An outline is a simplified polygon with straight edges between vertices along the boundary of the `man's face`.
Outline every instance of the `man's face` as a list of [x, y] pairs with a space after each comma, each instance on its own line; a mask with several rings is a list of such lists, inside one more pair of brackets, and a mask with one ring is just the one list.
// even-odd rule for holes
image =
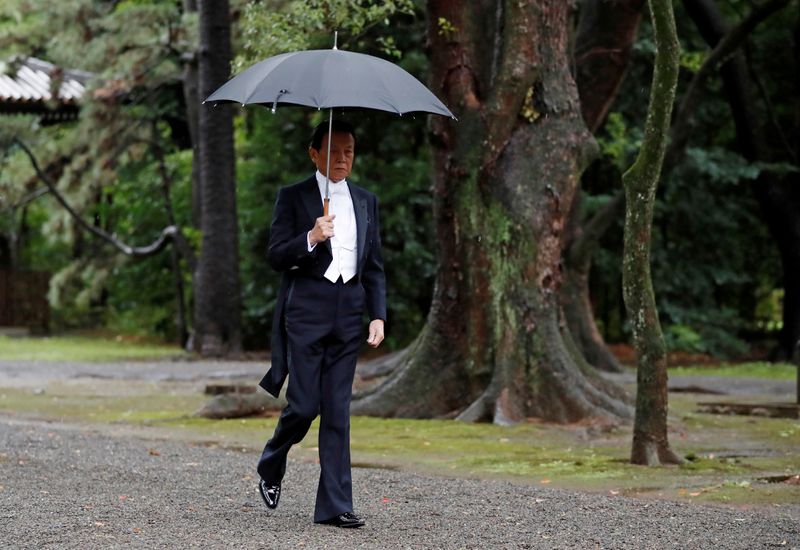
[[[330, 152], [331, 157], [330, 162], [330, 173], [329, 177], [331, 181], [336, 182], [340, 181], [346, 178], [351, 172], [355, 154], [355, 144], [353, 136], [349, 133], [345, 132], [333, 132], [332, 137]], [[328, 133], [326, 133], [323, 138], [319, 151], [310, 146], [309, 151], [309, 155], [319, 171], [326, 176], [327, 160]]]

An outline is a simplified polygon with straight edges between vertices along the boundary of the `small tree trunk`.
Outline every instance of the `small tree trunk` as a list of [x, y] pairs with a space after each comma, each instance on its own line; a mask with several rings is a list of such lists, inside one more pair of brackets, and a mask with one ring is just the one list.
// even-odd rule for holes
[[636, 410], [631, 458], [632, 463], [650, 465], [682, 462], [669, 446], [667, 432], [667, 363], [666, 350], [656, 307], [650, 268], [650, 251], [652, 218], [656, 191], [664, 157], [679, 67], [679, 48], [671, 0], [648, 0], [650, 14], [653, 21], [656, 46], [656, 57], [653, 79], [642, 147], [633, 165], [623, 176], [626, 199], [623, 268], [623, 294], [628, 316], [631, 323], [638, 364]]
[[[621, 372], [624, 368], [608, 348], [596, 325], [590, 300], [589, 281], [591, 267], [594, 256], [599, 247], [600, 240], [608, 229], [624, 211], [624, 197], [621, 193], [614, 196], [605, 207], [581, 227], [572, 232], [572, 238], [564, 253], [564, 284], [561, 290], [560, 298], [567, 325], [583, 355], [590, 364], [599, 369], [609, 372]], [[573, 213], [570, 218], [570, 223], [578, 224], [577, 214]], [[573, 212], [580, 209], [574, 207]]]

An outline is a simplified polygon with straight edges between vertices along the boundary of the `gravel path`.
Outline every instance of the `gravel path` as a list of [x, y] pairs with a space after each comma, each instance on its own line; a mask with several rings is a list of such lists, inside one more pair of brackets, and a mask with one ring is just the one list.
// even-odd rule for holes
[[0, 548], [103, 548], [126, 547], [157, 548], [375, 548], [684, 548], [800, 548], [800, 525], [790, 519], [725, 508], [587, 494], [494, 481], [479, 481], [426, 476], [378, 469], [354, 469], [354, 487], [357, 509], [369, 523], [356, 532], [315, 525], [311, 521], [318, 466], [291, 460], [280, 509], [268, 513], [256, 491], [252, 476], [257, 454], [250, 450], [230, 449], [96, 432], [84, 427], [24, 420], [0, 415]]
[[[32, 360], [0, 360], [0, 386], [28, 386], [50, 381], [59, 381], [79, 379], [138, 380], [157, 382], [164, 381], [198, 381], [235, 380], [245, 383], [257, 383], [269, 367], [269, 361], [153, 360], [110, 362], [91, 362]], [[739, 378], [715, 376], [669, 376], [669, 389], [673, 391], [701, 388], [716, 393], [732, 395], [752, 395], [780, 397], [787, 401], [794, 401], [796, 382], [791, 380], [775, 380], [752, 378]], [[635, 385], [635, 371], [626, 371], [622, 373], [600, 373], [612, 381], [629, 386]]]
[[0, 360], [0, 386], [14, 386], [86, 378], [91, 379], [161, 381], [205, 381], [219, 379], [245, 379], [257, 383], [269, 367], [269, 363], [265, 361], [213, 361], [209, 360], [189, 361], [182, 360], [172, 361], [164, 360], [148, 361], [92, 362], [29, 360]]

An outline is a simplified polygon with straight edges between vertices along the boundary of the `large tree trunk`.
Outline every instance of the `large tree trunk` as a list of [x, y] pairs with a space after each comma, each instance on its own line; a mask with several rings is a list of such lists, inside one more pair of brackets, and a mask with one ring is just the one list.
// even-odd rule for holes
[[[199, 109], [198, 127], [200, 163], [202, 248], [195, 276], [195, 322], [193, 338], [193, 348], [205, 355], [217, 355], [228, 351], [237, 352], [241, 350], [241, 321], [238, 258], [238, 244], [232, 114], [231, 106], [205, 104]], [[199, 64], [199, 96], [205, 98], [229, 78], [231, 53], [229, 4], [227, 0], [201, 0], [198, 5], [200, 41]]]
[[631, 458], [632, 463], [652, 465], [664, 463], [677, 463], [682, 460], [669, 448], [667, 429], [667, 362], [666, 349], [656, 307], [650, 268], [650, 251], [652, 220], [656, 191], [664, 157], [679, 68], [679, 48], [671, 0], [648, 0], [650, 14], [653, 21], [656, 55], [650, 99], [641, 149], [633, 165], [623, 176], [626, 202], [623, 267], [623, 294], [628, 316], [631, 323], [638, 364], [636, 410]]
[[596, 253], [600, 248], [600, 240], [606, 232], [624, 213], [624, 194], [618, 193], [593, 217], [580, 225], [578, 199], [570, 215], [569, 227], [575, 228], [568, 231], [569, 238], [564, 253], [564, 281], [560, 294], [560, 301], [568, 328], [585, 359], [595, 368], [610, 372], [620, 372], [624, 369], [619, 361], [608, 348], [596, 324], [589, 289], [591, 267]]
[[388, 380], [373, 390], [355, 397], [352, 409], [355, 414], [426, 417], [458, 414], [462, 420], [492, 420], [498, 423], [514, 422], [528, 416], [563, 422], [592, 417], [615, 420], [632, 414], [621, 390], [601, 380], [581, 358], [559, 318], [558, 291], [562, 281], [561, 260], [564, 226], [582, 171], [597, 150], [582, 119], [576, 89], [569, 72], [567, 49], [569, 4], [559, 0], [498, 2], [429, 0], [428, 10], [433, 89], [459, 116], [459, 123], [439, 118], [432, 123], [435, 169], [434, 202], [439, 261], [433, 301], [426, 327]]

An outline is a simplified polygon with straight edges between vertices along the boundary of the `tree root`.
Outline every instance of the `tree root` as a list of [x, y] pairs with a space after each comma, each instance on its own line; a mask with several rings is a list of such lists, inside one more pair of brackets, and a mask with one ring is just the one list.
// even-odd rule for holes
[[661, 443], [651, 440], [643, 441], [634, 436], [631, 457], [631, 463], [635, 464], [648, 466], [675, 465], [683, 464], [684, 460], [671, 449], [668, 444]]

